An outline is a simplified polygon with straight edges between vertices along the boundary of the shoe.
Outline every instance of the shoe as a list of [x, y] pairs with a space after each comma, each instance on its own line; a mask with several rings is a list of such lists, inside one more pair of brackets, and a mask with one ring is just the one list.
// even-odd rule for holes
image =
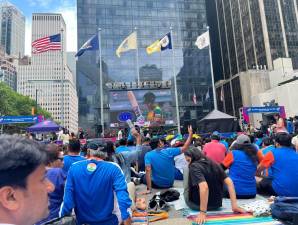
[[133, 177], [132, 180], [132, 182], [136, 185], [140, 185], [141, 183], [141, 178], [137, 178]]

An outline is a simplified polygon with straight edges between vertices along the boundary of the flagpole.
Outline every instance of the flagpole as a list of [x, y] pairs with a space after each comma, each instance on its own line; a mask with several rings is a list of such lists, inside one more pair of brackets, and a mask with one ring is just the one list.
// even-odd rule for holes
[[100, 116], [102, 131], [102, 135], [104, 138], [104, 130], [105, 132], [104, 125], [104, 117], [103, 100], [103, 79], [102, 62], [102, 58], [101, 41], [101, 28], [98, 28], [98, 38], [99, 52], [100, 74], [100, 112], [101, 116]]
[[61, 82], [61, 123], [63, 128], [65, 126], [64, 119], [64, 78], [65, 74], [64, 69], [64, 52], [63, 37], [64, 39], [63, 34], [64, 30], [65, 29], [61, 28], [61, 57], [62, 65]]
[[137, 80], [138, 84], [137, 87], [139, 87], [140, 81], [139, 65], [139, 57], [138, 42], [138, 36], [137, 27], [133, 28], [135, 29], [136, 35], [136, 64]]
[[215, 85], [214, 78], [213, 65], [212, 58], [211, 45], [210, 34], [209, 30], [209, 26], [207, 26], [207, 28], [209, 39], [209, 50], [210, 66], [211, 73], [212, 85], [213, 93], [214, 109], [218, 110], [216, 109], [219, 109], [217, 107], [216, 94]]
[[173, 36], [172, 27], [170, 27], [171, 40], [172, 46], [172, 57], [173, 69], [174, 85], [175, 96], [176, 106], [177, 123], [178, 129], [178, 133], [181, 134], [180, 121], [179, 105], [178, 100], [177, 84], [176, 75], [175, 66], [175, 62], [174, 47]]

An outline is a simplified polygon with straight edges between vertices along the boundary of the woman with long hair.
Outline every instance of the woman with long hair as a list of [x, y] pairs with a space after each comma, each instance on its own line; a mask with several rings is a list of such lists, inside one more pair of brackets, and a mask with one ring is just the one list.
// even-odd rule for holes
[[[246, 199], [255, 198], [256, 194], [256, 181], [255, 177], [258, 163], [262, 160], [263, 156], [262, 152], [257, 149], [255, 145], [251, 143], [249, 136], [242, 134], [237, 137], [235, 143], [231, 146], [231, 150], [226, 157], [222, 163], [223, 169], [229, 169], [229, 176], [232, 180], [235, 186], [236, 194], [238, 199]], [[228, 197], [228, 193], [226, 191], [225, 195]]]
[[226, 175], [221, 166], [212, 161], [205, 156], [198, 150], [194, 147], [187, 149], [185, 155], [186, 160], [189, 164], [189, 168], [184, 171], [184, 195], [186, 204], [192, 209], [201, 211], [196, 219], [197, 224], [201, 224], [205, 223], [207, 210], [216, 210], [222, 206], [222, 201], [224, 189], [224, 183], [227, 187], [231, 198], [232, 211], [242, 213], [245, 211], [238, 207], [236, 197], [234, 186], [232, 180]]

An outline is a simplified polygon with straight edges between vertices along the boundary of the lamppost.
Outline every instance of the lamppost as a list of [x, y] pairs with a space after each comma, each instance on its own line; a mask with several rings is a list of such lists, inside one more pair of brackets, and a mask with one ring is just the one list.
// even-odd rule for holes
[[36, 87], [35, 93], [36, 91], [35, 96], [35, 105], [36, 103], [35, 109], [36, 107], [35, 115], [38, 115], [38, 92], [41, 91], [43, 90], [41, 90], [37, 88]]

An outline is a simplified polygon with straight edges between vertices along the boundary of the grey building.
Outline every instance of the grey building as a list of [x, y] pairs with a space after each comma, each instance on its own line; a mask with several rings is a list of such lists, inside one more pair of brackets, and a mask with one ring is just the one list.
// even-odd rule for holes
[[6, 54], [19, 58], [21, 58], [24, 56], [25, 44], [25, 17], [20, 10], [19, 10], [13, 5], [7, 1], [3, 1], [0, 5], [0, 43], [5, 50]]
[[[78, 31], [78, 47], [81, 47], [83, 43], [96, 33], [98, 28], [101, 28], [103, 72], [104, 82], [110, 81], [121, 82], [131, 82], [137, 80], [136, 52], [132, 51], [122, 54], [121, 58], [117, 58], [115, 51], [122, 41], [137, 28], [139, 52], [139, 72], [141, 81], [150, 80], [173, 80], [173, 70], [177, 78], [178, 88], [178, 94], [181, 125], [197, 121], [210, 111], [212, 106], [212, 97], [204, 99], [209, 89], [212, 96], [210, 65], [208, 53], [208, 49], [199, 50], [195, 45], [196, 38], [206, 31], [207, 24], [206, 5], [205, 0], [153, 0], [115, 0], [111, 1], [99, 0], [84, 1], [78, 0], [77, 5]], [[90, 51], [81, 56], [77, 62], [77, 87], [79, 95], [79, 126], [86, 128], [94, 129], [100, 124], [100, 116], [99, 73], [97, 57], [98, 53]], [[169, 32], [171, 26], [173, 30], [174, 64], [172, 60], [172, 49], [147, 55], [145, 48]], [[105, 126], [108, 126], [108, 108], [104, 107], [105, 115]], [[108, 94], [104, 93], [104, 106], [108, 105]], [[195, 92], [198, 102], [194, 105], [192, 98]]]
[[224, 92], [224, 101], [217, 101], [220, 109], [230, 114], [237, 114], [238, 108], [242, 106], [241, 97], [241, 90], [239, 77], [236, 75], [249, 70], [273, 70], [273, 61], [277, 58], [292, 58], [294, 65], [298, 58], [298, 25], [297, 0], [214, 0], [216, 5], [219, 38], [221, 57], [220, 69], [222, 72], [218, 79], [231, 80], [228, 82], [223, 82], [217, 89], [218, 100]]
[[13, 63], [13, 59], [5, 56], [4, 49], [2, 48], [0, 48], [0, 82], [3, 82], [13, 89], [15, 92], [17, 89], [17, 71], [16, 67]]

